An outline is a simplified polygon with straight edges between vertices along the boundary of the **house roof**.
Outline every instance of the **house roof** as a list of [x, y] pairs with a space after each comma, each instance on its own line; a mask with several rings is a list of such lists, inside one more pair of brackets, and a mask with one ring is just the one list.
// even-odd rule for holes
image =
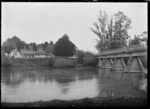
[[17, 48], [11, 51], [12, 52], [18, 52]]
[[35, 51], [23, 50], [22, 51], [21, 49], [20, 54], [24, 55], [27, 54], [25, 55], [35, 54]]
[[40, 48], [40, 50], [39, 48], [36, 52], [36, 54], [43, 54], [41, 55], [46, 54], [44, 50]]

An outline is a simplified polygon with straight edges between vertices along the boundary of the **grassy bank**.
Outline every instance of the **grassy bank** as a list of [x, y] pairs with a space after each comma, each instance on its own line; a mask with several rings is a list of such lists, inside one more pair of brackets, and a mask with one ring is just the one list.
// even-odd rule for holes
[[7, 103], [1, 102], [1, 106], [4, 107], [73, 107], [77, 108], [82, 107], [125, 107], [123, 108], [128, 107], [133, 107], [142, 108], [146, 108], [148, 104], [147, 103], [147, 97], [139, 96], [141, 97], [121, 97], [117, 98], [113, 97], [100, 98], [102, 97], [90, 98], [86, 98], [75, 100], [59, 100], [45, 101], [41, 101], [25, 103]]
[[13, 59], [12, 62], [11, 61], [13, 67], [55, 67], [57, 68], [62, 67], [60, 68], [64, 67], [66, 68], [69, 67], [75, 67], [76, 65], [76, 59], [69, 58], [65, 57], [53, 57], [55, 58], [51, 57], [53, 58], [39, 58], [27, 59], [21, 58]]

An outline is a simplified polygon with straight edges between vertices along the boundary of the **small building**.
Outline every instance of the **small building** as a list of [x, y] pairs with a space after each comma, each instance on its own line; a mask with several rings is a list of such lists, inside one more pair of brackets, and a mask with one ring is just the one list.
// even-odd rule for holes
[[18, 52], [17, 48], [13, 50], [12, 50], [10, 54], [11, 57], [17, 58], [21, 58], [22, 56], [21, 57], [19, 50]]
[[44, 50], [40, 48], [35, 52], [35, 58], [46, 58], [46, 54]]
[[21, 54], [23, 58], [28, 58], [26, 59], [30, 58], [34, 58], [35, 56], [35, 51], [25, 50], [21, 50], [20, 53]]

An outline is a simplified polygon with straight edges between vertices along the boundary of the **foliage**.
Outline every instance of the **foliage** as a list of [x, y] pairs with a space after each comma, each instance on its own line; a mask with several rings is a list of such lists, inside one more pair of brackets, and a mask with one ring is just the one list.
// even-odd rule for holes
[[65, 68], [68, 67], [75, 67], [76, 65], [76, 59], [72, 58], [64, 57], [55, 57], [54, 61], [53, 62], [53, 66], [56, 67], [64, 68], [65, 66]]
[[20, 40], [17, 36], [13, 36], [11, 39], [15, 44], [18, 50], [20, 51], [21, 48], [22, 50], [23, 46], [24, 48], [25, 42]]
[[127, 46], [124, 41], [114, 40], [113, 41], [109, 43], [108, 49], [112, 50], [113, 49], [123, 48], [123, 47]]
[[48, 45], [48, 42], [46, 40], [45, 43], [43, 45], [43, 50], [45, 50]]
[[147, 43], [147, 38], [148, 34], [147, 31], [145, 31], [140, 35], [135, 35], [133, 39], [130, 40], [129, 44], [130, 46], [135, 45], [140, 45], [142, 42]]
[[9, 54], [10, 54], [12, 50], [16, 48], [15, 44], [13, 42], [6, 40], [8, 41], [4, 42], [3, 43], [2, 49], [4, 49], [4, 52], [8, 53]]
[[90, 52], [86, 52], [82, 50], [78, 50], [77, 53], [77, 63], [82, 64], [86, 66], [93, 66], [97, 65], [97, 61], [98, 61], [94, 56], [94, 54]]
[[82, 64], [83, 63], [83, 59], [85, 55], [84, 51], [80, 50], [78, 50], [77, 53], [77, 63]]
[[55, 44], [51, 43], [46, 47], [46, 50], [45, 48], [46, 53], [50, 53], [53, 54], [54, 49], [54, 45]]
[[99, 12], [98, 23], [97, 22], [93, 23], [96, 29], [90, 28], [92, 32], [93, 32], [98, 36], [100, 40], [99, 40], [97, 45], [96, 48], [101, 51], [108, 50], [106, 49], [111, 49], [110, 45], [113, 45], [109, 43], [112, 43], [110, 42], [116, 43], [114, 42], [118, 43], [119, 42], [115, 42], [117, 41], [115, 40], [123, 42], [122, 45], [122, 46], [126, 46], [127, 42], [127, 40], [129, 37], [127, 30], [128, 31], [129, 28], [130, 29], [131, 20], [125, 15], [123, 14], [125, 13], [118, 11], [120, 12], [115, 13], [112, 17], [109, 17], [106, 12], [99, 11], [101, 12]]
[[54, 47], [54, 52], [55, 56], [73, 56], [74, 54], [74, 50], [75, 46], [69, 39], [68, 35], [65, 34], [64, 36], [59, 39], [56, 43]]
[[19, 50], [23, 48], [25, 46], [25, 42], [20, 40], [17, 36], [14, 36], [10, 39], [9, 37], [6, 41], [6, 42], [3, 43], [3, 48], [6, 53], [10, 54], [11, 51], [16, 48]]
[[54, 62], [54, 58], [52, 56], [49, 60], [49, 66], [53, 66]]
[[89, 56], [87, 56], [83, 58], [84, 62], [83, 60], [83, 65], [88, 66], [96, 66], [98, 63], [98, 58], [93, 57]]
[[130, 46], [135, 45], [140, 45], [141, 39], [137, 36], [135, 34], [134, 39], [131, 40], [129, 44]]
[[7, 56], [5, 56], [5, 53], [3, 49], [1, 49], [1, 61], [2, 59], [1, 63], [2, 67], [8, 67], [12, 65], [10, 58]]
[[30, 50], [37, 51], [37, 47], [36, 43], [30, 43], [28, 46], [29, 51]]
[[54, 45], [53, 41], [50, 41], [49, 45], [50, 43], [50, 45]]

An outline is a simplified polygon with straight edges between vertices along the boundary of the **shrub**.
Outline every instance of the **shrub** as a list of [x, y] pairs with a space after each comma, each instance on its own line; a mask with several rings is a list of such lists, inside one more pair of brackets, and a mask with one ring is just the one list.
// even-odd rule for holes
[[53, 66], [54, 62], [54, 58], [52, 57], [51, 57], [48, 62], [49, 66]]
[[94, 57], [91, 57], [88, 56], [84, 57], [83, 61], [83, 65], [88, 66], [97, 66], [98, 62], [98, 59]]
[[76, 59], [65, 57], [55, 57], [53, 65], [55, 67], [75, 67], [76, 65]]
[[93, 57], [95, 55], [90, 52], [87, 52], [80, 50], [77, 51], [77, 55], [78, 59], [77, 57], [77, 63], [82, 64], [83, 64], [84, 60], [84, 58], [89, 57]]
[[13, 64], [12, 63], [9, 57], [8, 56], [4, 56], [4, 55], [0, 58], [2, 58], [2, 67], [9, 67]]
[[77, 63], [82, 64], [83, 63], [83, 59], [85, 56], [85, 55], [84, 51], [79, 50], [77, 51], [77, 55], [78, 59], [77, 57]]

